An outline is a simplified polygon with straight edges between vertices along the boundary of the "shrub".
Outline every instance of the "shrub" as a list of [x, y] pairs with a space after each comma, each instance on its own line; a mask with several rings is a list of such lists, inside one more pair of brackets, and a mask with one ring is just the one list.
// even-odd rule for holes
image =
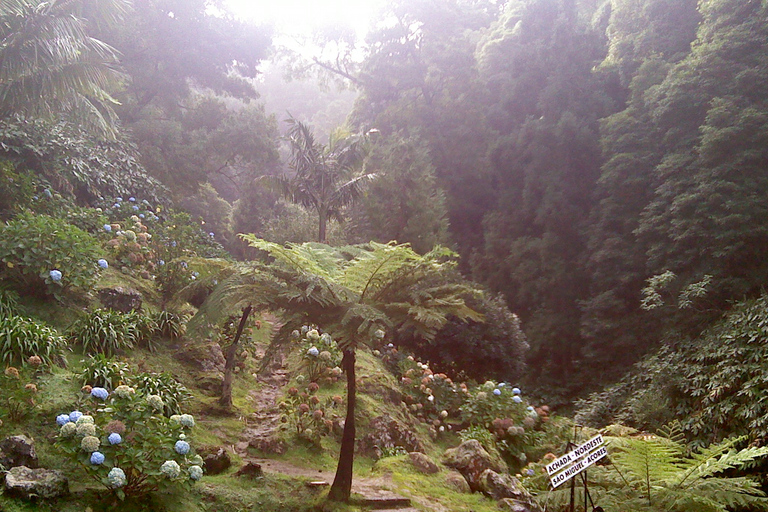
[[157, 329], [157, 334], [165, 338], [176, 340], [184, 336], [186, 328], [187, 315], [179, 314], [168, 311], [161, 311], [155, 316], [155, 320]]
[[133, 348], [139, 340], [140, 334], [136, 313], [122, 313], [110, 310], [96, 310], [76, 321], [69, 329], [69, 337], [73, 342], [81, 345], [86, 355], [103, 354], [109, 357], [114, 355], [120, 351]]
[[0, 376], [0, 417], [6, 418], [12, 422], [18, 422], [25, 418], [36, 406], [34, 398], [38, 391], [37, 384], [34, 380], [34, 371], [25, 366], [14, 367], [9, 365]]
[[103, 354], [99, 354], [90, 357], [80, 375], [81, 381], [83, 385], [89, 385], [95, 387], [102, 387], [111, 390], [124, 383], [130, 368], [128, 364], [126, 363], [109, 359]]
[[280, 404], [280, 408], [283, 412], [281, 419], [284, 430], [290, 429], [299, 439], [306, 441], [319, 448], [322, 438], [333, 433], [332, 410], [342, 402], [341, 396], [321, 398], [316, 393], [319, 388], [318, 383], [310, 382], [300, 389], [293, 387], [289, 388], [286, 395]]
[[60, 414], [55, 421], [61, 426], [56, 443], [57, 447], [83, 466], [85, 470], [122, 499], [127, 496], [139, 496], [156, 491], [163, 491], [178, 485], [189, 485], [202, 476], [202, 459], [194, 453], [188, 436], [194, 424], [192, 416], [186, 414], [169, 418], [162, 415], [163, 401], [155, 395], [144, 395], [127, 386], [119, 386], [105, 400], [94, 398], [98, 403], [92, 407], [96, 412], [91, 416], [83, 415], [77, 411]]
[[493, 420], [507, 418], [519, 423], [526, 417], [528, 406], [521, 397], [521, 391], [517, 388], [511, 388], [503, 383], [496, 384], [492, 381], [488, 381], [484, 384], [474, 389], [468, 394], [465, 402], [461, 407], [462, 418], [471, 425], [484, 425], [487, 429], [492, 426]]
[[7, 365], [20, 366], [32, 356], [39, 356], [43, 364], [50, 365], [63, 360], [63, 352], [67, 346], [66, 339], [50, 327], [40, 324], [31, 319], [15, 316], [8, 316], [0, 319], [0, 361]]
[[166, 416], [170, 416], [175, 414], [179, 414], [183, 405], [193, 397], [186, 387], [177, 381], [171, 374], [165, 373], [141, 373], [129, 379], [130, 384], [136, 388], [137, 392], [145, 396], [152, 395], [160, 396], [164, 404], [163, 411]]
[[87, 290], [92, 288], [99, 270], [97, 262], [101, 255], [100, 248], [95, 237], [63, 220], [43, 215], [36, 215], [28, 212], [19, 215], [0, 229], [0, 275], [17, 286], [19, 290], [41, 296], [52, 295], [59, 298], [72, 288]]

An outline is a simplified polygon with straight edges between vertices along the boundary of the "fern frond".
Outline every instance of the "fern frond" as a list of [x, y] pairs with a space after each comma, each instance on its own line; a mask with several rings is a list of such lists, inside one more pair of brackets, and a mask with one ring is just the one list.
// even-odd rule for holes
[[337, 258], [324, 244], [292, 244], [287, 247], [261, 239], [252, 234], [239, 234], [240, 238], [247, 242], [250, 246], [264, 251], [270, 254], [276, 261], [297, 272], [319, 276], [328, 279], [333, 279], [337, 266]]
[[690, 481], [711, 477], [730, 469], [743, 467], [744, 465], [768, 454], [768, 447], [752, 447], [737, 451], [733, 447], [739, 443], [744, 441], [745, 437], [730, 439], [709, 447], [698, 453], [692, 453], [687, 466], [679, 476], [678, 486], [690, 485]]

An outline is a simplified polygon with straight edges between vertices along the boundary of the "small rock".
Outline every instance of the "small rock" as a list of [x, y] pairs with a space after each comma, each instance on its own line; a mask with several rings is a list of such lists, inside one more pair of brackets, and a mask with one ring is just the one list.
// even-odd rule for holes
[[126, 288], [118, 286], [113, 288], [106, 288], [98, 290], [98, 297], [103, 306], [110, 309], [124, 313], [141, 310], [143, 299], [141, 293], [134, 289], [130, 288]]
[[18, 466], [25, 466], [28, 468], [38, 468], [38, 459], [35, 451], [33, 439], [24, 435], [17, 435], [6, 438], [0, 444], [0, 464], [5, 468], [10, 468]]
[[257, 463], [253, 462], [249, 462], [239, 469], [234, 475], [240, 477], [259, 478], [263, 477], [263, 471], [261, 465]]
[[25, 466], [18, 466], [10, 469], [5, 477], [5, 492], [7, 495], [27, 500], [40, 499], [49, 499], [64, 496], [69, 493], [68, 482], [67, 478], [59, 470], [39, 469], [32, 469]]
[[183, 345], [177, 356], [180, 360], [184, 361], [205, 372], [220, 372], [222, 379], [226, 360], [221, 347], [217, 342], [210, 340], [203, 341], [189, 342]]
[[[227, 470], [231, 465], [231, 460], [227, 451], [222, 447], [218, 447], [203, 456], [205, 473], [209, 475], [217, 475]], [[204, 452], [208, 450], [200, 450]]]
[[409, 454], [410, 460], [414, 467], [420, 472], [426, 474], [433, 474], [439, 472], [440, 470], [436, 463], [431, 460], [428, 456], [422, 453], [418, 452], [410, 452]]
[[270, 436], [268, 437], [258, 437], [249, 440], [249, 446], [265, 454], [272, 454], [281, 455], [286, 453], [288, 448], [286, 442], [283, 440]]
[[445, 480], [446, 484], [460, 492], [465, 493], [472, 492], [467, 481], [462, 474], [456, 471], [450, 471], [446, 476]]

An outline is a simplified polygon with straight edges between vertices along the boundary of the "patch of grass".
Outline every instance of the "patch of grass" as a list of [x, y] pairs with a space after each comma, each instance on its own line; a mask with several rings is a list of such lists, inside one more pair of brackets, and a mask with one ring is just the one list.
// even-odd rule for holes
[[445, 479], [447, 473], [443, 471], [430, 475], [423, 474], [417, 471], [408, 460], [408, 456], [395, 456], [385, 458], [378, 461], [373, 468], [373, 473], [386, 474], [391, 474], [393, 482], [396, 484], [398, 492], [410, 497], [417, 504], [437, 504], [450, 511], [498, 512], [498, 507], [495, 501], [479, 493], [462, 493], [447, 485]]

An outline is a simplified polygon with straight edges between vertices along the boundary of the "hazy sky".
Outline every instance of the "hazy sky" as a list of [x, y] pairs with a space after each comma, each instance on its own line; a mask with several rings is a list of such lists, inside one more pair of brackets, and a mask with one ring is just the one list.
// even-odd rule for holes
[[265, 23], [274, 24], [278, 32], [289, 35], [303, 34], [308, 35], [316, 28], [338, 23], [354, 28], [358, 35], [362, 37], [382, 0], [229, 0], [231, 11], [247, 20], [252, 20], [260, 24]]

